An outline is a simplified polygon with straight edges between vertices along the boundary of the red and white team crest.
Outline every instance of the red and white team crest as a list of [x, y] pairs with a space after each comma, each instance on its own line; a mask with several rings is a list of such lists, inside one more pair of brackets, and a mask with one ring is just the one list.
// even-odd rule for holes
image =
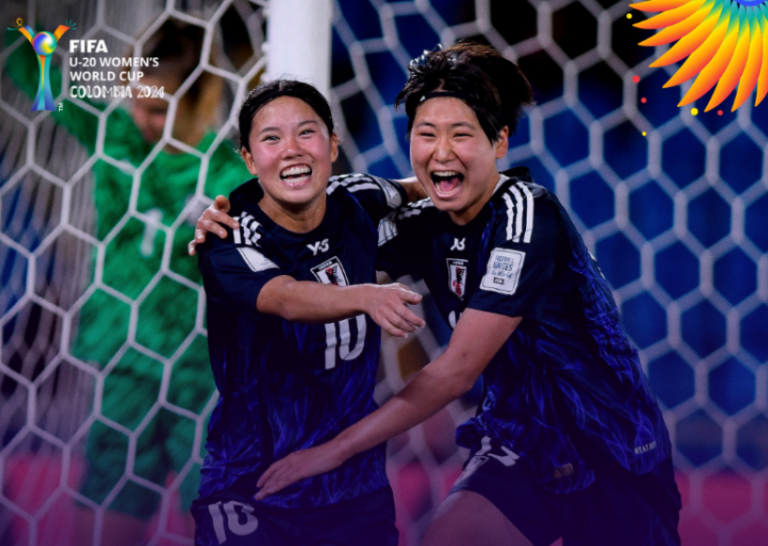
[[468, 261], [461, 259], [447, 259], [447, 263], [449, 271], [449, 290], [456, 295], [459, 299], [463, 299], [465, 295], [467, 268]]
[[348, 286], [348, 280], [342, 264], [338, 258], [339, 257], [333, 257], [310, 269], [320, 283], [339, 286]]

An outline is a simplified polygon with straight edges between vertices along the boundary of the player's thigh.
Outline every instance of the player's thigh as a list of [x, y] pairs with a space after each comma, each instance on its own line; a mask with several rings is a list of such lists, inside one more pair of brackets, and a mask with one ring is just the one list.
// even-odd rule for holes
[[[563, 535], [564, 525], [561, 502], [561, 495], [556, 495], [548, 491], [537, 481], [529, 464], [518, 460], [510, 450], [494, 440], [486, 438], [472, 452], [465, 465], [464, 470], [449, 493], [449, 498], [460, 492], [472, 492], [484, 498], [487, 503], [495, 508], [497, 512], [487, 511], [491, 514], [500, 513], [527, 541], [535, 546], [548, 546]], [[465, 517], [483, 518], [483, 514], [475, 514], [475, 509]]]
[[473, 491], [464, 490], [451, 493], [441, 505], [433, 518], [421, 544], [423, 546], [461, 546], [477, 544], [492, 546], [532, 546], [532, 544], [493, 503], [483, 496]]

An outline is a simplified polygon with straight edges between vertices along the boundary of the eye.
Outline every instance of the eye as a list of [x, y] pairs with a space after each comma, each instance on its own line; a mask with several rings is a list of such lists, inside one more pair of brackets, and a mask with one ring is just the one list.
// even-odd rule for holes
[[305, 129], [301, 131], [300, 135], [302, 136], [307, 135], [311, 135], [315, 133], [316, 132], [315, 129]]
[[275, 135], [265, 135], [262, 139], [262, 141], [267, 142], [275, 142], [279, 140], [277, 136]]

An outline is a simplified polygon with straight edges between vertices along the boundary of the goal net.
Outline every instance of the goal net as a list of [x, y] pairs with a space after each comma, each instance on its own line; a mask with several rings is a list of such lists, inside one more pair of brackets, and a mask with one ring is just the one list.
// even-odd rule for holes
[[[506, 1], [502, 0], [334, 0], [332, 25], [331, 100], [342, 143], [337, 172], [362, 171], [393, 178], [410, 175], [405, 114], [391, 106], [406, 77], [407, 61], [438, 44], [468, 37], [489, 43], [519, 64], [534, 85], [536, 105], [528, 111], [499, 166], [528, 165], [535, 181], [555, 191], [572, 216], [614, 290], [626, 328], [638, 349], [670, 430], [684, 505], [680, 527], [684, 543], [725, 546], [768, 543], [768, 414], [768, 184], [762, 159], [768, 140], [768, 107], [745, 104], [732, 114], [727, 107], [704, 113], [708, 95], [690, 106], [676, 107], [687, 87], [662, 89], [677, 67], [648, 67], [664, 50], [637, 46], [652, 33], [631, 26], [646, 17], [624, 3], [607, 0]], [[220, 96], [211, 120], [213, 144], [205, 150], [182, 148], [199, 160], [199, 175], [180, 203], [162, 205], [143, 178], [152, 160], [132, 166], [111, 155], [103, 142], [112, 115], [128, 102], [96, 98], [104, 110], [75, 97], [63, 106], [89, 111], [99, 129], [92, 150], [46, 112], [30, 112], [32, 100], [12, 79], [14, 52], [31, 46], [20, 34], [0, 52], [0, 435], [0, 544], [40, 546], [71, 544], [73, 508], [77, 502], [100, 518], [104, 510], [137, 488], [157, 497], [158, 506], [145, 540], [150, 544], [186, 544], [190, 535], [179, 512], [179, 497], [202, 461], [207, 416], [216, 400], [212, 390], [191, 400], [177, 396], [179, 384], [205, 346], [204, 302], [195, 264], [179, 255], [197, 217], [219, 188], [208, 179], [217, 146], [235, 137], [238, 100], [269, 65], [269, 49], [264, 47], [269, 1], [147, 0], [116, 2], [94, 0], [3, 4], [3, 26], [12, 28], [19, 18], [39, 32], [73, 20], [77, 27], [61, 39], [104, 40], [109, 53], [93, 56], [140, 56], [153, 32], [169, 18], [200, 28], [202, 58], [188, 82], [209, 76], [219, 82]], [[480, 393], [474, 392], [389, 444], [388, 468], [395, 493], [402, 545], [416, 545], [431, 516], [455, 479], [467, 454], [453, 444], [454, 427], [472, 414]], [[377, 399], [382, 402], [446, 346], [450, 333], [427, 294], [421, 307], [430, 327], [405, 341], [385, 336]], [[129, 455], [108, 495], [95, 501], [81, 493], [86, 445], [95, 425], [123, 436]], [[185, 457], [165, 479], [149, 477], [133, 464], [143, 437], [166, 421], [186, 423]], [[127, 362], [140, 362], [154, 374], [130, 420], [117, 418], [108, 402], [115, 380]], [[156, 255], [146, 279], [136, 285], [112, 261], [124, 239], [133, 236]], [[83, 358], [76, 345], [94, 307], [122, 317], [126, 327], [97, 337], [100, 360]], [[94, 179], [99, 168], [124, 172], [123, 206], [104, 229]], [[161, 341], [151, 334], [167, 294], [178, 294], [172, 335]], [[52, 57], [54, 69], [69, 71], [67, 50], [60, 46]], [[162, 141], [183, 147], [167, 128]], [[428, 294], [420, 279], [409, 279], [412, 287]], [[171, 119], [179, 100], [171, 95]], [[53, 99], [58, 108], [66, 91]]]

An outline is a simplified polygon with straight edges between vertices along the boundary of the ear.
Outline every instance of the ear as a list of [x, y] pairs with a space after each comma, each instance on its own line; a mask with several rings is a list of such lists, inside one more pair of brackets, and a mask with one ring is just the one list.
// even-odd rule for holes
[[509, 130], [508, 126], [504, 126], [499, 132], [498, 139], [494, 142], [495, 154], [496, 159], [502, 159], [506, 154], [508, 150], [509, 143], [508, 142], [509, 134]]
[[250, 173], [255, 176], [258, 176], [258, 173], [252, 155], [245, 147], [241, 147], [240, 153], [243, 158]]
[[338, 157], [338, 135], [334, 132], [330, 136], [331, 144], [331, 163], [335, 162]]

